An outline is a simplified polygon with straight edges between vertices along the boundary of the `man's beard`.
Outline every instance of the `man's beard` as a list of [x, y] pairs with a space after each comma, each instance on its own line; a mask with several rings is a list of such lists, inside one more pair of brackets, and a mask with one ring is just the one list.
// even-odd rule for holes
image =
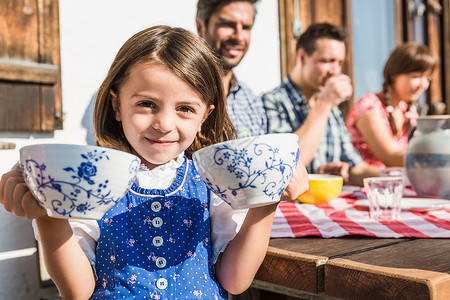
[[220, 66], [224, 72], [227, 72], [233, 69], [237, 64], [231, 65], [226, 61], [225, 57], [216, 51], [219, 59]]
[[[221, 53], [222, 45], [218, 48], [218, 49], [214, 47], [211, 47], [219, 60], [220, 66], [224, 72], [228, 72], [239, 64], [243, 57], [243, 56], [239, 58], [240, 59], [236, 62], [231, 62]], [[212, 44], [211, 42], [210, 45], [214, 45], [213, 41], [211, 40]], [[224, 41], [227, 42], [229, 41]]]

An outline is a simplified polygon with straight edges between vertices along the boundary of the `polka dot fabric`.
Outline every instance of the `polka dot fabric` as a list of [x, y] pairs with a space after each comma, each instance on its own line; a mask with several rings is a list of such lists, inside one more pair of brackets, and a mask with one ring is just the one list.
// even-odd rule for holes
[[195, 169], [192, 162], [186, 159], [179, 169], [175, 181], [167, 190], [154, 190], [144, 189], [134, 185], [124, 198], [98, 221], [101, 233], [97, 246], [96, 257], [97, 286], [91, 299], [227, 299], [227, 293], [216, 281], [211, 260], [210, 226], [209, 217], [209, 191]]

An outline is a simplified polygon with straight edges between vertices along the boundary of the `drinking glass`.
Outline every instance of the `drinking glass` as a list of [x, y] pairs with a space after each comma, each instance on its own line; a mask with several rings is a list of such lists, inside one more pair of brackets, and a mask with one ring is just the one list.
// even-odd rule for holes
[[399, 218], [401, 211], [401, 201], [403, 194], [404, 182], [403, 177], [370, 177], [364, 179], [364, 185], [367, 197], [369, 201], [370, 217], [376, 220], [395, 220]]

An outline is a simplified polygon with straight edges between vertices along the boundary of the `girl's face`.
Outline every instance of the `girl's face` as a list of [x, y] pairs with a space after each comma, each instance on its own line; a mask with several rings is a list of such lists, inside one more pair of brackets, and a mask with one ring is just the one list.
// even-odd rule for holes
[[407, 102], [415, 102], [422, 93], [423, 92], [428, 89], [430, 82], [431, 76], [430, 72], [420, 73], [422, 72], [411, 72], [413, 73], [401, 74], [398, 75], [393, 78], [393, 89], [398, 98]]
[[144, 164], [150, 169], [174, 159], [191, 145], [197, 133], [201, 128], [203, 122], [214, 108], [213, 104], [209, 108], [196, 91], [181, 79], [163, 67], [157, 64], [148, 64], [140, 63], [132, 68], [129, 77], [116, 95], [112, 92], [116, 120], [121, 122], [125, 136], [132, 147], [135, 154], [139, 156]]

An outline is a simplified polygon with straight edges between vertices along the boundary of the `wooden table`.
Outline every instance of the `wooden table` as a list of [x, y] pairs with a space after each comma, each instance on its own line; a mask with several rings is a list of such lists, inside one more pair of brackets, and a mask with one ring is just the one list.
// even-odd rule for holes
[[[347, 237], [326, 239], [314, 237], [271, 239], [266, 257], [256, 276], [251, 288], [247, 293], [253, 295], [246, 299], [289, 299], [293, 296], [303, 299], [415, 299], [432, 299], [441, 300], [450, 299], [450, 239], [417, 239], [413, 238], [395, 239], [381, 239], [366, 237], [347, 236]], [[235, 298], [245, 299], [244, 294]]]

